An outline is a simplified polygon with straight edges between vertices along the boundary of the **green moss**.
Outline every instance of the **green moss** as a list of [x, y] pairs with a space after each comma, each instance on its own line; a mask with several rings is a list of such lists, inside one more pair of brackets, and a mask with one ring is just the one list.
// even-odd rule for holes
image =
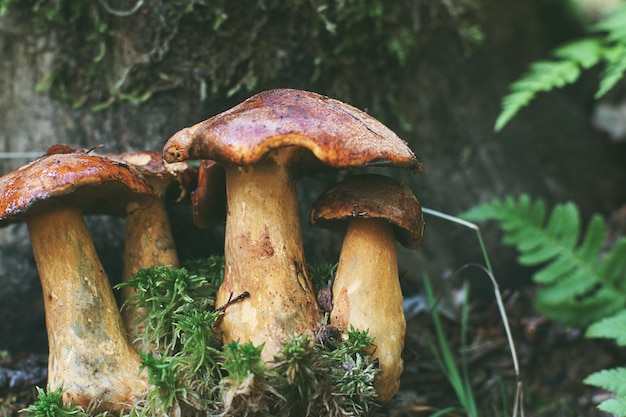
[[25, 415], [35, 417], [86, 417], [88, 416], [77, 407], [73, 405], [66, 406], [63, 402], [63, 394], [64, 390], [62, 386], [52, 391], [49, 387], [45, 390], [41, 388], [37, 387], [38, 396], [34, 403], [22, 411]]
[[[402, 85], [396, 81], [406, 76], [419, 59], [420, 46], [430, 38], [429, 30], [455, 29], [465, 44], [475, 42], [480, 32], [474, 6], [465, 0], [414, 2], [385, 2], [381, 0], [296, 0], [289, 2], [275, 0], [239, 2], [220, 0], [157, 0], [134, 3], [125, 11], [113, 10], [106, 0], [0, 0], [0, 11], [29, 33], [55, 39], [55, 51], [51, 69], [37, 87], [77, 107], [85, 107], [97, 111], [122, 102], [142, 104], [165, 92], [183, 92], [207, 102], [239, 100], [257, 91], [280, 86], [289, 86], [322, 92], [356, 105], [362, 104], [384, 122], [400, 111], [389, 105], [388, 98], [401, 95]], [[405, 123], [399, 123], [401, 128], [411, 128]]]
[[[234, 342], [224, 345], [214, 332], [214, 326], [224, 312], [214, 306], [215, 294], [223, 277], [224, 257], [212, 257], [204, 260], [187, 262], [185, 268], [173, 269], [166, 267], [149, 268], [138, 272], [132, 279], [123, 285], [137, 287], [138, 295], [131, 301], [149, 309], [145, 317], [147, 324], [144, 336], [144, 345], [159, 345], [159, 354], [142, 354], [143, 367], [147, 369], [153, 389], [149, 392], [147, 401], [132, 412], [146, 416], [172, 414], [192, 415], [198, 412], [229, 415], [318, 416], [367, 415], [376, 408], [376, 392], [372, 384], [378, 372], [377, 365], [366, 351], [374, 340], [364, 331], [350, 329], [343, 341], [336, 331], [326, 325], [315, 341], [301, 335], [292, 335], [271, 363], [264, 363], [261, 359], [262, 345]], [[320, 287], [333, 280], [335, 265], [310, 265], [311, 279]]]

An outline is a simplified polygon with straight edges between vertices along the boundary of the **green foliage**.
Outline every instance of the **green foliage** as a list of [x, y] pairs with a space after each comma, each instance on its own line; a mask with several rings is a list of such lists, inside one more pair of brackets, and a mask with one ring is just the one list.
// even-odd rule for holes
[[[423, 280], [426, 297], [431, 313], [436, 334], [438, 349], [433, 346], [432, 347], [440, 366], [455, 392], [457, 397], [463, 408], [469, 417], [478, 417], [476, 402], [467, 365], [467, 359], [465, 353], [462, 353], [461, 364], [462, 365], [458, 366], [455, 359], [443, 330], [443, 326], [436, 307], [436, 301], [428, 275], [425, 275]], [[468, 312], [468, 303], [469, 285], [466, 283], [464, 287], [466, 298], [462, 306], [461, 323], [461, 341], [462, 339], [461, 351], [465, 352], [466, 344]], [[452, 411], [451, 408], [446, 411]]]
[[626, 5], [622, 5], [604, 20], [591, 27], [591, 33], [587, 38], [569, 43], [557, 48], [553, 53], [555, 59], [547, 61], [542, 61], [531, 64], [529, 71], [518, 80], [511, 84], [509, 94], [502, 99], [502, 109], [495, 123], [495, 130], [500, 131], [519, 111], [523, 107], [533, 100], [538, 93], [545, 92], [576, 82], [580, 78], [581, 72], [599, 64], [604, 64], [604, 70], [601, 76], [600, 84], [595, 96], [599, 98], [608, 92], [623, 76], [626, 68]]
[[327, 285], [332, 281], [335, 275], [337, 265], [328, 263], [308, 264], [307, 267], [312, 285], [313, 288], [316, 293], [323, 287]]
[[[604, 370], [593, 373], [584, 380], [585, 383], [596, 386], [615, 393], [616, 398], [606, 400], [600, 403], [598, 408], [606, 412], [621, 416], [626, 416], [626, 368], [620, 367], [614, 369]], [[620, 346], [626, 346], [626, 310], [622, 310], [616, 314], [601, 320], [589, 326], [585, 334], [586, 337], [595, 338], [606, 338], [613, 339]]]
[[[140, 353], [142, 364], [142, 369], [147, 369], [149, 378], [149, 382], [153, 387], [148, 394], [146, 409], [147, 414], [162, 415], [166, 415], [171, 410], [180, 410], [179, 397], [186, 397], [187, 391], [186, 387], [180, 384], [174, 368], [175, 361], [169, 357], [158, 355], [155, 356], [152, 352], [148, 353]], [[172, 413], [179, 416], [180, 411]]]
[[626, 368], [621, 367], [613, 369], [600, 371], [592, 374], [584, 380], [585, 383], [596, 386], [615, 393], [616, 394], [616, 398], [605, 400], [598, 405], [598, 408], [603, 411], [619, 416], [626, 416]]
[[555, 206], [548, 219], [545, 203], [541, 200], [532, 202], [528, 195], [521, 195], [517, 201], [510, 196], [503, 199], [496, 199], [480, 205], [460, 216], [471, 221], [498, 220], [504, 233], [503, 243], [516, 246], [520, 253], [518, 260], [521, 265], [542, 267], [533, 275], [534, 281], [542, 285], [536, 296], [536, 306], [539, 312], [549, 317], [568, 324], [584, 326], [620, 311], [626, 304], [625, 270], [626, 266], [626, 239], [619, 240], [613, 248], [605, 254], [602, 253], [606, 228], [604, 220], [598, 215], [592, 217], [584, 234], [582, 234], [579, 209], [571, 202]]
[[[125, 417], [204, 415], [270, 415], [284, 417], [295, 415], [311, 417], [321, 415], [336, 417], [348, 415], [368, 415], [376, 406], [376, 392], [373, 386], [374, 379], [380, 372], [376, 362], [371, 360], [370, 353], [374, 340], [367, 332], [351, 328], [342, 338], [338, 334], [325, 340], [314, 341], [303, 335], [294, 335], [287, 340], [282, 349], [272, 362], [266, 363], [261, 359], [262, 345], [232, 341], [224, 346], [213, 330], [223, 312], [214, 306], [215, 294], [223, 278], [224, 257], [214, 257], [206, 260], [187, 262], [185, 268], [155, 267], [141, 270], [129, 281], [119, 286], [133, 286], [139, 291], [132, 300], [138, 307], [147, 307], [144, 346], [154, 345], [156, 350], [140, 354], [143, 368], [147, 371], [151, 388], [145, 402], [138, 404]], [[40, 400], [24, 411], [39, 417], [65, 417], [80, 413], [79, 417], [88, 415], [73, 407], [63, 407], [61, 389], [50, 393], [40, 392]], [[311, 269], [311, 278], [317, 282], [327, 284], [333, 277], [335, 265], [314, 265]]]
[[286, 85], [323, 93], [366, 108], [379, 119], [397, 123], [406, 130], [411, 129], [402, 100], [404, 85], [395, 81], [408, 70], [419, 54], [415, 51], [429, 42], [433, 32], [443, 30], [457, 35], [466, 53], [480, 44], [481, 35], [477, 2], [462, 0], [419, 2], [411, 1], [387, 2], [380, 0], [272, 0], [241, 2], [226, 0], [135, 0], [127, 2], [108, 0], [0, 0], [0, 11], [25, 44], [45, 41], [45, 46], [54, 52], [48, 58], [36, 88], [76, 108], [100, 111], [122, 103], [142, 105], [166, 93], [181, 97], [198, 97], [198, 105], [207, 105], [205, 112], [213, 112], [259, 91]]
[[126, 287], [135, 287], [138, 294], [126, 301], [140, 308], [146, 308], [148, 312], [137, 320], [146, 323], [144, 338], [145, 345], [152, 344], [166, 352], [172, 352], [180, 341], [181, 333], [177, 319], [183, 317], [180, 313], [185, 309], [194, 308], [204, 311], [208, 306], [212, 306], [215, 300], [214, 296], [221, 281], [221, 272], [223, 268], [223, 259], [214, 257], [202, 263], [198, 262], [191, 265], [202, 275], [192, 274], [187, 268], [173, 269], [168, 266], [153, 267], [141, 270], [131, 279], [116, 286], [116, 288]]
[[51, 392], [50, 387], [45, 390], [39, 387], [36, 387], [38, 394], [36, 401], [21, 412], [29, 416], [36, 417], [78, 417], [89, 416], [77, 407], [73, 405], [66, 406], [63, 402], [63, 396], [64, 390], [62, 386], [61, 386]]
[[[213, 327], [223, 313], [214, 306], [215, 294], [223, 278], [224, 257], [213, 257], [208, 259], [186, 262], [184, 268], [155, 267], [140, 271], [129, 281], [121, 285], [137, 287], [139, 293], [131, 300], [138, 306], [148, 308], [144, 342], [157, 344], [159, 353], [142, 354], [143, 367], [147, 369], [153, 389], [149, 393], [146, 403], [140, 411], [143, 416], [178, 414], [191, 410], [220, 415], [267, 414], [279, 416], [303, 415], [307, 416], [326, 415], [333, 416], [366, 415], [376, 406], [373, 382], [379, 371], [368, 352], [374, 340], [364, 331], [350, 328], [344, 341], [338, 337], [316, 342], [303, 335], [292, 335], [272, 363], [264, 363], [261, 359], [262, 345], [233, 342], [224, 345], [214, 332]], [[328, 284], [333, 279], [335, 266], [323, 264], [309, 266], [311, 279], [320, 286]]]
[[591, 338], [607, 338], [614, 339], [619, 346], [626, 346], [626, 311], [624, 310], [612, 316], [603, 319], [590, 325], [587, 329], [585, 335]]

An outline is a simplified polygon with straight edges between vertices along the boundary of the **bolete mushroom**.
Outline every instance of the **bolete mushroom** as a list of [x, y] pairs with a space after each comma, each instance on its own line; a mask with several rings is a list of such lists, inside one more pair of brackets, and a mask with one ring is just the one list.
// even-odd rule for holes
[[[132, 198], [140, 201], [155, 192], [134, 168], [97, 156], [73, 153], [47, 155], [0, 177], [0, 226], [24, 221], [28, 226], [32, 247], [42, 286], [49, 344], [48, 384], [53, 389], [64, 386], [64, 401], [97, 411], [117, 411], [130, 409], [133, 403], [145, 396], [149, 388], [147, 372], [140, 372], [141, 360], [128, 341], [119, 310], [106, 274], [96, 253], [94, 245], [84, 220], [83, 213], [104, 204], [109, 205]], [[125, 205], [119, 205], [119, 211], [125, 210]]]
[[[123, 259], [122, 281], [128, 281], [138, 270], [155, 266], [169, 266], [177, 268], [180, 264], [165, 203], [165, 196], [169, 187], [178, 184], [181, 190], [179, 199], [183, 198], [187, 191], [183, 184], [193, 170], [186, 162], [171, 164], [165, 164], [159, 151], [134, 151], [125, 153], [104, 155], [110, 159], [131, 165], [139, 171], [155, 190], [155, 194], [147, 201], [137, 201], [133, 198], [127, 203], [125, 211], [121, 213], [125, 218], [125, 244]], [[146, 346], [140, 341], [146, 324], [140, 320], [146, 312], [144, 308], [139, 308], [127, 301], [138, 293], [134, 287], [123, 286], [121, 290], [121, 299], [124, 304], [122, 314], [129, 338], [135, 347], [140, 350], [149, 350], [152, 346]]]
[[424, 225], [420, 203], [406, 186], [388, 177], [372, 174], [367, 174], [348, 178], [325, 191], [313, 204], [310, 216], [310, 223], [315, 226], [333, 229], [347, 228], [332, 289], [333, 298], [330, 323], [345, 333], [351, 326], [361, 330], [369, 329], [369, 336], [374, 337], [372, 359], [378, 359], [381, 372], [374, 383], [380, 402], [388, 401], [398, 391], [403, 365], [402, 355], [406, 325], [402, 304], [402, 294], [399, 280], [395, 239], [407, 248], [416, 249], [421, 243]]
[[321, 318], [308, 275], [303, 252], [301, 225], [296, 197], [296, 174], [301, 169], [315, 166], [341, 169], [371, 165], [393, 165], [418, 171], [421, 166], [408, 146], [389, 129], [371, 116], [345, 103], [314, 93], [290, 89], [276, 89], [257, 94], [231, 109], [174, 134], [165, 145], [163, 156], [168, 163], [191, 159], [211, 159], [224, 165], [226, 171], [227, 213], [225, 236], [225, 279], [217, 295], [217, 305], [227, 304], [230, 298], [247, 291], [251, 296], [228, 306], [219, 327], [225, 343], [235, 340], [257, 344], [265, 343], [261, 359], [271, 361], [289, 335], [304, 334], [313, 337]]

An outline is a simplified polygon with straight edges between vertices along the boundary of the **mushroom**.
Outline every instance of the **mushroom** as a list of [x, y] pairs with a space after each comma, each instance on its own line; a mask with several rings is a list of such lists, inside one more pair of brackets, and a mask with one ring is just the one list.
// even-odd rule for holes
[[48, 384], [53, 389], [64, 386], [64, 401], [97, 411], [112, 411], [129, 410], [133, 403], [145, 396], [149, 388], [147, 372], [140, 372], [141, 360], [127, 339], [119, 310], [106, 274], [96, 252], [82, 213], [106, 204], [123, 211], [126, 205], [116, 203], [132, 198], [139, 202], [154, 193], [152, 187], [132, 168], [95, 155], [66, 153], [46, 155], [1, 177], [0, 188], [3, 197], [0, 201], [0, 226], [25, 221], [28, 227], [34, 256], [42, 286], [49, 344]]
[[402, 304], [402, 294], [399, 280], [395, 239], [407, 248], [416, 249], [421, 243], [424, 225], [420, 203], [406, 186], [388, 177], [372, 174], [367, 174], [348, 178], [325, 191], [313, 204], [310, 216], [310, 223], [315, 226], [329, 228], [347, 228], [332, 290], [333, 298], [330, 323], [345, 333], [351, 327], [362, 330], [369, 329], [369, 336], [374, 337], [372, 359], [378, 359], [381, 373], [377, 377], [374, 385], [378, 392], [378, 399], [382, 402], [389, 400], [398, 391], [403, 365], [402, 355], [406, 325]]
[[[139, 269], [167, 265], [176, 268], [180, 266], [165, 202], [165, 195], [171, 185], [178, 183], [181, 188], [180, 200], [186, 195], [185, 179], [194, 170], [186, 163], [165, 164], [159, 152], [151, 151], [135, 151], [126, 153], [105, 155], [108, 159], [131, 165], [139, 171], [155, 190], [155, 195], [146, 202], [138, 202], [131, 198], [122, 214], [125, 218], [125, 245], [123, 259], [122, 281], [128, 281]], [[138, 308], [127, 301], [138, 293], [134, 287], [123, 286], [121, 290], [121, 300], [124, 304], [122, 315], [130, 340], [138, 350], [151, 350], [153, 346], [146, 346], [140, 341], [146, 324], [140, 320], [147, 311], [143, 308]]]
[[[266, 361], [273, 359], [288, 336], [304, 334], [313, 337], [321, 317], [308, 275], [303, 252], [301, 225], [296, 195], [296, 175], [298, 170], [325, 166], [341, 169], [371, 165], [392, 165], [419, 170], [421, 166], [408, 146], [389, 129], [371, 116], [347, 104], [315, 93], [289, 89], [276, 89], [257, 94], [231, 109], [193, 126], [183, 129], [172, 136], [164, 146], [163, 157], [168, 163], [191, 159], [211, 159], [224, 165], [226, 173], [227, 213], [225, 236], [225, 279], [217, 295], [217, 305], [228, 305], [219, 327], [225, 343], [235, 340], [257, 344], [265, 343], [261, 358]], [[250, 296], [236, 303], [228, 304], [229, 298], [247, 291]]]

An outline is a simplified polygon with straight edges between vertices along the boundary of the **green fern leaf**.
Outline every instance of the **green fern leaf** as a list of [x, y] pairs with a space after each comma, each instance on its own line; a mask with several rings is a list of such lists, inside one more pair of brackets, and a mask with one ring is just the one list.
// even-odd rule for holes
[[534, 99], [537, 93], [549, 91], [553, 89], [562, 87], [577, 80], [580, 74], [580, 68], [575, 62], [569, 61], [542, 61], [531, 64], [529, 71], [520, 79], [514, 82], [510, 87], [511, 93], [502, 99], [502, 111], [497, 120], [495, 126], [495, 131], [500, 131], [520, 109], [526, 106], [530, 101]]
[[501, 130], [519, 111], [522, 108], [529, 104], [535, 96], [537, 92], [529, 91], [512, 91], [502, 100], [502, 109], [496, 121], [494, 130], [497, 132]]
[[575, 63], [584, 69], [588, 69], [598, 64], [603, 55], [603, 46], [600, 40], [596, 38], [586, 38], [568, 43], [560, 47], [554, 51], [554, 56], [562, 60], [570, 61]]
[[605, 94], [616, 84], [623, 78], [624, 73], [626, 70], [626, 45], [621, 43], [616, 45], [605, 53], [605, 58], [607, 63], [601, 79], [599, 88], [595, 95], [596, 100]]
[[544, 291], [540, 291], [536, 298], [535, 303], [536, 308], [545, 316], [559, 322], [583, 326], [613, 314], [623, 308], [624, 303], [623, 299], [616, 299], [611, 290], [601, 288], [590, 297], [577, 299], [577, 298], [562, 300], [558, 302], [552, 302], [544, 301], [544, 298], [549, 299], [549, 295]]
[[618, 345], [622, 346], [626, 346], [626, 309], [610, 317], [605, 318], [589, 326], [584, 336], [591, 338], [608, 338], [615, 339]]
[[598, 33], [606, 32], [608, 40], [620, 42], [626, 38], [626, 5], [622, 5], [614, 10], [614, 11], [602, 20], [592, 26], [590, 31]]
[[464, 213], [461, 217], [471, 221], [498, 220], [504, 233], [503, 242], [517, 248], [519, 252], [518, 262], [523, 265], [541, 267], [533, 274], [533, 280], [542, 285], [535, 299], [536, 309], [546, 316], [571, 325], [586, 325], [615, 313], [626, 306], [626, 239], [621, 240], [601, 259], [606, 225], [600, 216], [593, 216], [583, 234], [579, 209], [571, 202], [556, 205], [549, 215], [542, 200], [532, 201], [528, 195], [522, 195], [516, 200], [510, 196], [482, 204]]
[[616, 83], [622, 79], [626, 70], [626, 5], [622, 5], [602, 21], [592, 26], [588, 37], [560, 46], [553, 52], [554, 60], [542, 61], [530, 65], [529, 71], [510, 85], [510, 93], [502, 99], [502, 109], [496, 121], [494, 130], [499, 131], [525, 106], [533, 100], [538, 93], [550, 91], [577, 81], [582, 71], [602, 63], [605, 65], [601, 78], [599, 87], [595, 97], [600, 98], [610, 90]]
[[605, 278], [605, 282], [619, 289], [623, 292], [626, 292], [626, 288], [624, 288], [624, 272], [626, 269], [626, 239], [620, 239], [614, 246], [612, 251], [608, 253], [602, 264], [599, 266], [599, 274]]
[[584, 383], [602, 388], [616, 393], [617, 395], [622, 396], [626, 395], [626, 368], [620, 367], [615, 369], [602, 370], [594, 373], [585, 378]]
[[599, 387], [615, 393], [617, 397], [603, 401], [597, 406], [600, 410], [619, 416], [626, 416], [626, 368], [622, 367], [596, 372], [588, 376], [584, 381], [587, 384]]
[[615, 416], [622, 417], [626, 416], [626, 398], [621, 397], [619, 398], [609, 399], [601, 402], [597, 408], [601, 410], [611, 414]]

